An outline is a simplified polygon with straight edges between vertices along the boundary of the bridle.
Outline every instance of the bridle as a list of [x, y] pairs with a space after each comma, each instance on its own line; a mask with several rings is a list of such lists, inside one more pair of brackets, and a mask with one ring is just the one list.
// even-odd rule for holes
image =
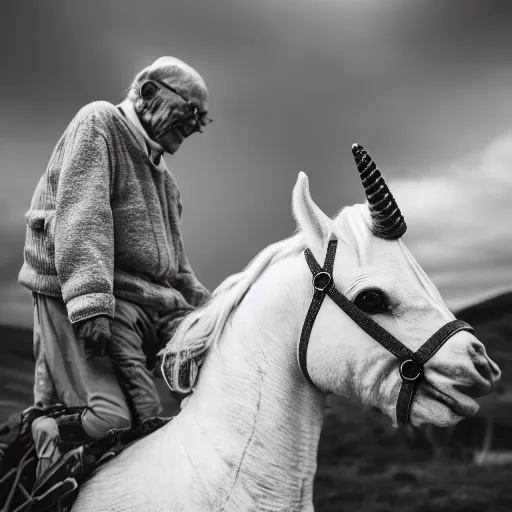
[[402, 425], [409, 423], [411, 406], [415, 395], [424, 375], [424, 365], [450, 337], [461, 331], [468, 331], [474, 334], [474, 329], [468, 324], [460, 320], [450, 321], [433, 334], [417, 351], [413, 352], [386, 330], [377, 323], [340, 292], [336, 288], [333, 281], [333, 269], [337, 245], [337, 238], [333, 235], [329, 241], [324, 264], [321, 268], [308, 247], [304, 252], [305, 257], [313, 278], [314, 295], [305, 319], [298, 347], [298, 360], [300, 369], [306, 380], [316, 387], [309, 374], [307, 367], [307, 353], [310, 337], [316, 317], [326, 296], [330, 297], [357, 325], [396, 357], [399, 361], [399, 371], [402, 381], [396, 407], [397, 424]]

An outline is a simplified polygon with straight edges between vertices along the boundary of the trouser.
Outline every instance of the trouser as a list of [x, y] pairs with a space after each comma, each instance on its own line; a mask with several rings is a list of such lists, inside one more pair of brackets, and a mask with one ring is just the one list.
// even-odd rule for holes
[[117, 299], [114, 319], [111, 326], [111, 337], [107, 346], [107, 356], [89, 359], [85, 357], [82, 341], [76, 336], [67, 316], [67, 311], [62, 300], [34, 293], [34, 349], [36, 361], [34, 388], [34, 400], [37, 405], [48, 406], [58, 402], [71, 407], [86, 407], [81, 419], [83, 429], [88, 436], [95, 438], [112, 428], [130, 427], [133, 419], [139, 420], [161, 414], [162, 408], [159, 395], [153, 379], [146, 365], [146, 358], [142, 348], [143, 342], [156, 343], [155, 316], [138, 305]]

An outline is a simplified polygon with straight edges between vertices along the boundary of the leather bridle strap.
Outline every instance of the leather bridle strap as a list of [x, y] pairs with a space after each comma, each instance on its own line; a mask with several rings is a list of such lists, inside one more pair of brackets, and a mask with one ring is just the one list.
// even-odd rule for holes
[[447, 323], [429, 338], [417, 351], [413, 352], [361, 310], [336, 289], [333, 282], [333, 268], [337, 245], [337, 239], [333, 236], [329, 242], [324, 266], [320, 267], [309, 248], [304, 251], [307, 263], [313, 275], [314, 295], [306, 316], [298, 347], [298, 360], [301, 371], [306, 379], [314, 385], [307, 369], [307, 351], [310, 337], [314, 322], [326, 295], [330, 297], [356, 324], [396, 357], [400, 360], [399, 370], [402, 382], [396, 406], [397, 422], [402, 425], [409, 422], [410, 410], [414, 396], [423, 377], [423, 366], [451, 336], [463, 330], [474, 333], [473, 327], [459, 319]]

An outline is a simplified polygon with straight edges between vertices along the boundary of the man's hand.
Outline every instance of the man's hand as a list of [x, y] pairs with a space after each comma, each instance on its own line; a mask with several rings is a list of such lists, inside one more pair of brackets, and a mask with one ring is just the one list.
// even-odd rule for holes
[[106, 355], [106, 346], [111, 334], [110, 328], [111, 320], [108, 316], [96, 316], [80, 322], [73, 325], [76, 336], [83, 340], [85, 353], [87, 358], [101, 357]]

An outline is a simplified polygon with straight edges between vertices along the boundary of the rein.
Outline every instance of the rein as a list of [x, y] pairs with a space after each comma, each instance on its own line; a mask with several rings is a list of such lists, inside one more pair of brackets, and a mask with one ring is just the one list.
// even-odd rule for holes
[[307, 367], [307, 350], [312, 329], [317, 315], [326, 296], [330, 297], [357, 325], [396, 357], [399, 361], [399, 372], [402, 380], [402, 384], [397, 401], [396, 410], [397, 421], [399, 425], [404, 425], [410, 422], [410, 411], [415, 394], [424, 376], [424, 365], [450, 337], [459, 332], [464, 330], [474, 334], [474, 329], [468, 324], [460, 320], [454, 320], [444, 325], [429, 338], [416, 352], [412, 351], [349, 300], [340, 292], [336, 288], [333, 281], [333, 269], [338, 240], [333, 235], [329, 241], [324, 266], [321, 268], [308, 247], [304, 252], [307, 264], [313, 275], [314, 295], [304, 322], [298, 347], [298, 360], [300, 369], [306, 380], [316, 387], [309, 374]]

